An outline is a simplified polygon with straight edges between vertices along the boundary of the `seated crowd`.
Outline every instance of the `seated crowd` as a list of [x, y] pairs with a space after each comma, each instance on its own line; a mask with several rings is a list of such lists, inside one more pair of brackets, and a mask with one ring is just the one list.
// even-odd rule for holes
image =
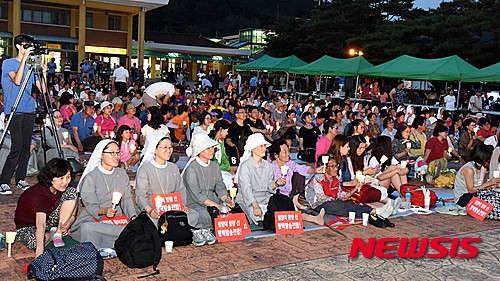
[[[315, 101], [312, 95], [296, 100], [287, 95], [252, 87], [251, 92], [235, 87], [229, 91], [196, 84], [193, 89], [161, 81], [150, 85], [131, 84], [127, 92], [118, 92], [113, 99], [106, 86], [98, 93], [83, 86], [78, 97], [75, 83], [64, 83], [54, 101], [54, 124], [46, 124], [47, 164], [40, 169], [37, 183], [20, 196], [14, 219], [20, 241], [40, 255], [51, 231], [55, 247], [64, 245], [63, 236], [69, 234], [78, 241], [90, 241], [97, 247], [111, 247], [124, 227], [101, 223], [104, 218], [123, 216], [132, 221], [140, 211], [146, 211], [155, 224], [160, 217], [152, 202], [151, 195], [179, 192], [193, 233], [193, 244], [197, 246], [216, 243], [213, 219], [222, 212], [243, 212], [251, 224], [262, 226], [270, 198], [277, 193], [286, 196], [303, 215], [303, 220], [324, 225], [324, 215], [346, 216], [353, 211], [357, 217], [369, 212], [369, 222], [377, 227], [395, 227], [394, 223], [388, 220], [406, 200], [402, 192], [409, 179], [423, 173], [428, 184], [450, 169], [458, 169], [454, 186], [454, 208], [463, 209], [473, 196], [478, 196], [496, 206], [489, 218], [500, 219], [500, 202], [496, 201], [500, 179], [493, 176], [498, 169], [500, 150], [498, 122], [478, 113], [440, 110], [436, 112], [425, 108], [354, 103], [347, 98]], [[64, 157], [79, 160], [82, 152], [92, 153], [76, 188], [69, 185], [73, 176], [69, 163], [58, 156], [52, 136], [58, 133]], [[190, 159], [182, 170], [176, 163], [184, 151]], [[360, 202], [359, 195], [361, 190], [372, 195], [369, 201]], [[124, 195], [116, 206], [112, 201], [113, 191]], [[237, 182], [238, 190], [235, 199], [227, 192]], [[130, 175], [134, 175], [134, 193], [130, 184]], [[296, 149], [298, 160], [290, 157]]]

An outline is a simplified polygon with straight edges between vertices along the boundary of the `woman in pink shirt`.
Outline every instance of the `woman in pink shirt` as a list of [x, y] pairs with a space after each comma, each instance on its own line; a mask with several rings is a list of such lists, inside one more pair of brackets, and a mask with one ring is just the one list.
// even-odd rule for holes
[[338, 124], [336, 120], [330, 119], [323, 124], [323, 133], [324, 135], [317, 141], [316, 146], [316, 152], [315, 157], [317, 163], [318, 156], [327, 153], [330, 147], [331, 143], [333, 139], [338, 133]]
[[139, 119], [135, 116], [136, 112], [136, 108], [132, 102], [126, 102], [124, 106], [125, 111], [126, 115], [121, 118], [120, 119], [118, 123], [117, 127], [120, 128], [120, 126], [125, 125], [129, 126], [132, 134], [136, 134], [140, 135], [141, 129], [141, 123]]
[[123, 165], [125, 169], [129, 170], [129, 167], [132, 167], [138, 163], [140, 159], [140, 153], [138, 153], [138, 148], [136, 143], [132, 137], [131, 130], [130, 126], [123, 125], [119, 127], [117, 134], [117, 139], [120, 149], [121, 154], [120, 161], [120, 165]]
[[73, 95], [67, 92], [63, 93], [59, 101], [60, 105], [60, 110], [59, 110], [63, 118], [63, 127], [67, 128], [69, 125], [72, 116], [77, 113], [77, 111], [73, 103], [74, 103], [74, 99]]
[[101, 104], [102, 114], [98, 116], [95, 120], [95, 124], [97, 124], [98, 128], [98, 132], [102, 139], [104, 139], [111, 136], [111, 131], [112, 133], [117, 125], [116, 119], [115, 117], [111, 115], [114, 107], [110, 102], [106, 101]]

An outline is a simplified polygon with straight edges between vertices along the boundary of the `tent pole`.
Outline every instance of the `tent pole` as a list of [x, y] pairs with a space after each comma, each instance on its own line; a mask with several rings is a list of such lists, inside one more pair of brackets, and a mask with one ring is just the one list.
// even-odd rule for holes
[[289, 80], [289, 74], [290, 73], [286, 72], [287, 76], [286, 83], [286, 92], [288, 92]]
[[459, 104], [460, 99], [461, 85], [461, 81], [459, 81], [458, 91], [457, 102], [457, 111], [459, 108], [459, 106], [460, 102]]
[[357, 87], [358, 89], [359, 83], [359, 74], [356, 78], [356, 84], [354, 92], [354, 99], [356, 99]]
[[328, 78], [327, 76], [325, 79], [325, 94], [327, 92], [327, 88]]

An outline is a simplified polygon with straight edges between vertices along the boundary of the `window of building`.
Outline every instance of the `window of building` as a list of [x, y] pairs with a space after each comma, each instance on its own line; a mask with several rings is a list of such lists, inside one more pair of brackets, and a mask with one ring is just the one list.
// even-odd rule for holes
[[109, 16], [108, 21], [108, 29], [111, 30], [121, 30], [121, 17], [117, 16]]
[[22, 21], [31, 22], [51, 24], [64, 25], [70, 25], [70, 12], [66, 10], [61, 10], [51, 9], [35, 6], [23, 5], [22, 10]]
[[4, 2], [3, 2], [1, 3], [0, 4], [0, 19], [7, 19], [8, 17], [8, 4]]
[[92, 28], [93, 26], [93, 14], [91, 13], [86, 13], [86, 27], [88, 28]]

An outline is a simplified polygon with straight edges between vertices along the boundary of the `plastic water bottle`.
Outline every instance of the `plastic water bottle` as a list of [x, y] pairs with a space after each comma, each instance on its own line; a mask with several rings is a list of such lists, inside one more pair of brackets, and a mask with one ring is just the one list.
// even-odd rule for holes
[[220, 210], [220, 217], [227, 217], [229, 214], [229, 210], [227, 206], [226, 202], [223, 202], [223, 204]]
[[411, 207], [411, 194], [409, 189], [408, 189], [406, 194], [405, 195], [405, 200], [404, 205], [406, 210], [409, 210]]

